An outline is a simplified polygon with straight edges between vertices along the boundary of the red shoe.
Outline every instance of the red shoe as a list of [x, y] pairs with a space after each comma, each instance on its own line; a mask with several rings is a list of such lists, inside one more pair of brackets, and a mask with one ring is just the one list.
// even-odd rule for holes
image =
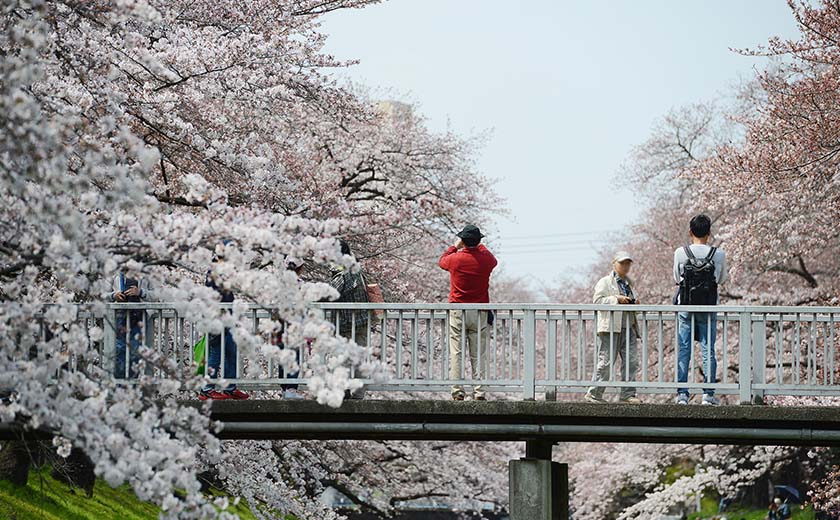
[[210, 391], [204, 391], [200, 392], [199, 396], [199, 400], [205, 401], [209, 399], [212, 400], [218, 400], [233, 399], [225, 393], [214, 390]]
[[226, 390], [221, 393], [226, 396], [225, 399], [246, 400], [250, 398], [249, 394], [246, 393], [238, 389], [231, 390]]

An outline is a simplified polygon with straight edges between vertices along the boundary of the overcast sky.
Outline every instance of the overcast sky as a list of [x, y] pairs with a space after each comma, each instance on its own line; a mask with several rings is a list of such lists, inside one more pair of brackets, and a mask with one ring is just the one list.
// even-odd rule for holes
[[329, 36], [326, 51], [341, 59], [358, 59], [361, 63], [341, 73], [371, 88], [382, 89], [382, 97], [416, 102], [434, 130], [450, 127], [464, 136], [491, 129], [491, 138], [478, 157], [479, 170], [497, 181], [498, 191], [506, 198], [511, 217], [495, 219], [491, 243], [506, 273], [527, 274], [533, 281], [549, 283], [580, 272], [594, 260], [593, 244], [637, 218], [642, 208], [629, 193], [613, 187], [616, 174], [633, 146], [645, 141], [654, 122], [672, 108], [715, 97], [763, 64], [763, 60], [734, 54], [729, 48], [751, 47], [766, 41], [770, 35], [795, 36], [797, 27], [784, 0], [724, 0], [684, 2], [665, 0], [544, 0], [511, 1], [471, 0], [393, 0], [359, 10], [338, 11], [327, 16], [323, 29]]

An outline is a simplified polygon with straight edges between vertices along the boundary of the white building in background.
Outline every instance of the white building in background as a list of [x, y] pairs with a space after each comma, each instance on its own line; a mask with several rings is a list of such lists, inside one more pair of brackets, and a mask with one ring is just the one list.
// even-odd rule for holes
[[412, 116], [413, 108], [411, 105], [402, 102], [390, 100], [384, 100], [376, 103], [375, 108], [382, 113], [394, 120], [404, 120]]

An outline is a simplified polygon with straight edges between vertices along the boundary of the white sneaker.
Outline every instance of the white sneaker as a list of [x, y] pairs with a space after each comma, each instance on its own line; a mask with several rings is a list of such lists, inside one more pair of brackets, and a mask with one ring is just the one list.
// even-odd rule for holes
[[624, 397], [619, 400], [621, 403], [632, 404], [641, 404], [641, 400], [638, 397], [634, 396], [627, 396], [629, 397]]
[[604, 399], [596, 396], [592, 394], [587, 392], [585, 395], [584, 399], [588, 402], [602, 404], [606, 403], [608, 402]]
[[720, 405], [720, 401], [714, 396], [712, 395], [704, 394], [703, 399], [702, 397], [701, 405], [712, 406], [716, 406]]
[[689, 403], [689, 397], [687, 394], [679, 393], [676, 399], [676, 404], [681, 405], [688, 405]]
[[296, 389], [288, 389], [283, 392], [283, 398], [287, 400], [301, 400], [305, 399], [305, 394]]

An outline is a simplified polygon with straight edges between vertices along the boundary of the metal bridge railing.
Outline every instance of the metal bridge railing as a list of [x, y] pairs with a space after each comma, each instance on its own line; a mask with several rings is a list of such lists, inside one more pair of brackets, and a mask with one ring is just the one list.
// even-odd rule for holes
[[[481, 386], [488, 391], [519, 394], [524, 399], [535, 399], [538, 393], [552, 400], [561, 392], [583, 392], [591, 385], [597, 361], [598, 320], [609, 319], [609, 335], [620, 335], [619, 326], [629, 330], [630, 320], [612, 319], [622, 313], [635, 312], [637, 318], [639, 371], [631, 375], [627, 356], [611, 351], [616, 366], [605, 381], [598, 383], [609, 391], [632, 385], [641, 393], [674, 394], [678, 388], [689, 388], [693, 394], [712, 388], [716, 393], [737, 395], [740, 402], [749, 403], [764, 395], [840, 396], [835, 330], [840, 319], [840, 307], [784, 307], [520, 304], [370, 304], [314, 303], [340, 334], [366, 347], [367, 359], [384, 364], [388, 374], [387, 382], [364, 381], [370, 390], [448, 392], [452, 385]], [[128, 370], [132, 360], [128, 354], [118, 358], [125, 367], [116, 366], [120, 345], [136, 341], [172, 359], [185, 371], [194, 370], [193, 346], [208, 333], [180, 315], [171, 303], [143, 303], [139, 304], [109, 304], [105, 316], [86, 316], [87, 323], [104, 326], [104, 339], [93, 346], [106, 367], [114, 366], [114, 374], [130, 379], [138, 375]], [[271, 359], [245, 360], [238, 354], [236, 377], [229, 380], [247, 388], [273, 389], [288, 383], [306, 384], [310, 351], [304, 347], [300, 352], [300, 378], [279, 377], [277, 366]], [[716, 320], [701, 321], [696, 314], [688, 314], [692, 353], [686, 382], [678, 382], [678, 317], [680, 313], [714, 313]], [[238, 318], [257, 334], [262, 320], [269, 319], [269, 309], [250, 304]], [[482, 326], [475, 338], [477, 359], [471, 364], [465, 313], [480, 312]], [[716, 376], [705, 381], [713, 368], [710, 360], [703, 364], [698, 337], [715, 335]], [[453, 323], [461, 323], [460, 345], [460, 360], [450, 358], [450, 342]], [[132, 310], [142, 325], [131, 330]], [[623, 354], [632, 348], [626, 333]], [[222, 352], [229, 337], [220, 335]], [[459, 361], [460, 370], [451, 370], [453, 361]], [[633, 375], [633, 384], [622, 381]], [[695, 321], [705, 323], [705, 332]]]

